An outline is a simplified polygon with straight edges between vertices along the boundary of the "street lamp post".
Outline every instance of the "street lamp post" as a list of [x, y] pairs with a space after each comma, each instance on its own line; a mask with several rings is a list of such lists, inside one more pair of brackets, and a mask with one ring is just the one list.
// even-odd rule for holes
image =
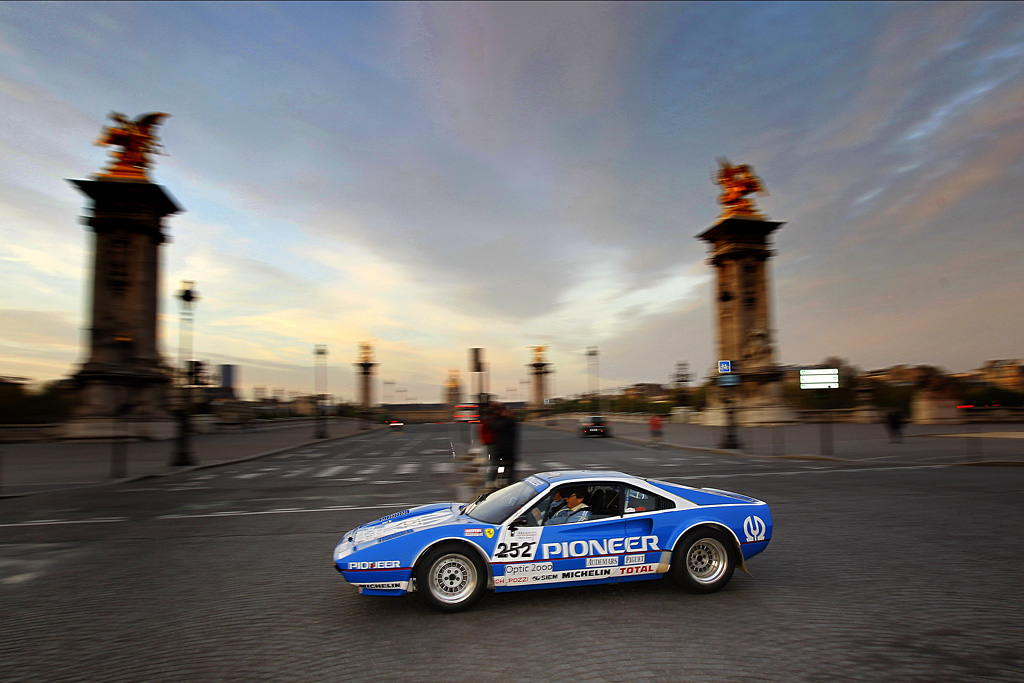
[[721, 388], [723, 399], [727, 413], [727, 422], [725, 432], [719, 447], [723, 449], [738, 449], [743, 447], [736, 431], [735, 401], [730, 394], [734, 387], [728, 386]]
[[[192, 391], [188, 364], [191, 363], [192, 348], [192, 333], [194, 317], [194, 307], [199, 299], [198, 292], [194, 289], [195, 281], [184, 281], [177, 297], [180, 302], [179, 347], [179, 369], [181, 380], [177, 389], [178, 394], [176, 409], [178, 420], [178, 433], [172, 466], [190, 466], [196, 464], [193, 455], [190, 434], [191, 428], [190, 419], [192, 408]], [[183, 352], [187, 343], [187, 355]]]
[[326, 368], [327, 346], [320, 344], [314, 346], [314, 382], [315, 404], [315, 427], [314, 438], [319, 439], [327, 438], [328, 434], [321, 404], [326, 393]]
[[600, 412], [600, 407], [595, 411], [594, 407], [598, 399], [599, 385], [599, 376], [598, 378], [599, 369], [598, 360], [599, 356], [598, 347], [594, 346], [587, 348], [588, 368], [592, 360], [594, 368], [593, 370], [594, 382], [594, 386], [591, 390], [591, 412]]

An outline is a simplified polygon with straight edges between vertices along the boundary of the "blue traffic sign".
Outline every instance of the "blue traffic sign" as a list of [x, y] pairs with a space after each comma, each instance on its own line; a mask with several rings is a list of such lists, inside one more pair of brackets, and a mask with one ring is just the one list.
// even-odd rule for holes
[[731, 372], [731, 360], [719, 360], [718, 363], [718, 369], [720, 373], [727, 373]]

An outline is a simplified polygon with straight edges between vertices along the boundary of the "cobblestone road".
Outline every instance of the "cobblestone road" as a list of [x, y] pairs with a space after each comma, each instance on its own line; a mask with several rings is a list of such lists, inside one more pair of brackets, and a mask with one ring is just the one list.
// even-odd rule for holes
[[[1024, 467], [812, 468], [796, 463], [765, 463], [724, 461], [706, 466], [670, 460], [687, 455], [629, 446], [635, 467], [677, 477], [708, 476], [710, 485], [756, 496], [771, 503], [776, 530], [771, 546], [748, 564], [753, 577], [738, 573], [722, 593], [700, 596], [679, 591], [666, 581], [488, 595], [470, 612], [444, 616], [424, 608], [415, 596], [382, 599], [358, 596], [332, 569], [329, 555], [341, 532], [417, 499], [431, 485], [428, 464], [443, 461], [443, 454], [425, 454], [422, 480], [374, 488], [376, 502], [366, 501], [365, 485], [334, 491], [321, 481], [296, 484], [282, 476], [237, 479], [262, 463], [247, 463], [210, 490], [97, 491], [3, 501], [0, 523], [43, 510], [79, 514], [80, 524], [0, 526], [0, 681], [335, 681], [480, 680], [541, 681], [581, 677], [606, 681], [701, 680], [828, 681], [1023, 680], [1024, 658], [1018, 634], [1024, 627], [1024, 607], [1019, 597], [1024, 554], [1016, 529]], [[626, 454], [627, 448], [617, 441], [583, 442], [563, 434], [530, 428], [525, 443], [538, 463], [556, 454], [569, 465], [590, 461], [601, 449]], [[216, 500], [248, 505], [239, 515], [217, 515]], [[336, 507], [306, 503], [330, 496]], [[346, 440], [338, 448], [358, 448], [360, 440]], [[167, 516], [188, 507], [194, 516]]]

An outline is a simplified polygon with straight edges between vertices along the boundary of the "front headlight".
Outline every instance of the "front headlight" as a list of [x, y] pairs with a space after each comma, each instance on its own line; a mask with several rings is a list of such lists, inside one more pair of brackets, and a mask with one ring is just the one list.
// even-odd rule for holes
[[335, 562], [349, 555], [353, 552], [355, 547], [354, 535], [351, 531], [349, 534], [346, 534], [336, 547], [334, 553], [334, 560]]

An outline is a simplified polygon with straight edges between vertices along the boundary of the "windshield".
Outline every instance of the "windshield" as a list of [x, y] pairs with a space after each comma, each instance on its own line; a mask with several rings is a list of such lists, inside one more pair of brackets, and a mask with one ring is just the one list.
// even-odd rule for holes
[[464, 513], [476, 520], [491, 524], [500, 524], [536, 496], [538, 490], [525, 481], [521, 481], [491, 493], [482, 499], [467, 507]]

